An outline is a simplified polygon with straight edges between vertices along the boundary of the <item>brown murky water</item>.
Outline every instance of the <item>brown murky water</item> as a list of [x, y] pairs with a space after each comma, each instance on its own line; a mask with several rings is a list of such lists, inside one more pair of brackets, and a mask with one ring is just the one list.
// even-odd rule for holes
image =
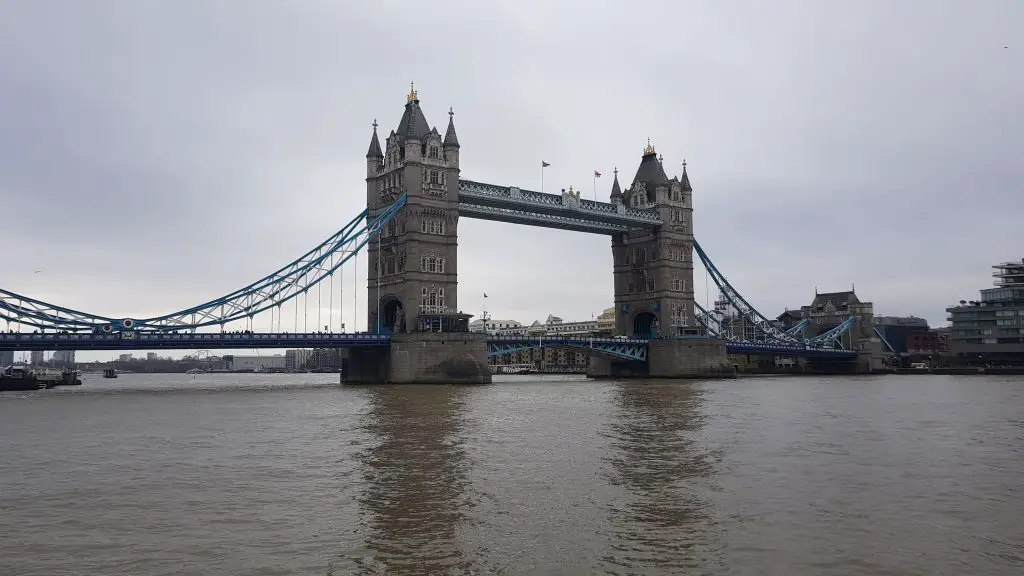
[[1023, 574], [1024, 558], [1024, 378], [885, 377], [881, 378], [764, 378], [722, 382], [603, 383], [557, 378], [514, 379], [487, 387], [411, 387], [335, 388], [332, 376], [127, 376], [109, 382], [92, 376], [81, 389], [0, 395], [0, 575], [298, 574], [765, 574], [795, 575]]

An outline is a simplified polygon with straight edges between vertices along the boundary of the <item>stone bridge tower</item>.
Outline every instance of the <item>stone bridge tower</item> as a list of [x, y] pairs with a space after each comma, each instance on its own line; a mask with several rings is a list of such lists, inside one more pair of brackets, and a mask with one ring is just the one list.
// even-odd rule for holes
[[669, 178], [653, 146], [649, 143], [644, 149], [641, 161], [632, 182], [623, 193], [616, 172], [611, 194], [611, 203], [624, 204], [625, 209], [654, 209], [665, 224], [659, 229], [635, 229], [612, 238], [612, 247], [614, 262], [614, 298], [616, 314], [616, 334], [648, 338], [677, 336], [694, 327], [692, 192], [684, 162], [681, 176]]
[[376, 121], [367, 155], [367, 205], [371, 219], [406, 192], [409, 199], [401, 211], [386, 227], [379, 239], [374, 238], [368, 245], [368, 327], [369, 331], [398, 332], [430, 331], [430, 322], [440, 322], [441, 316], [457, 310], [457, 247], [459, 171], [459, 144], [450, 109], [448, 127], [444, 136], [427, 123], [416, 90], [411, 88], [399, 126], [388, 135], [382, 148], [378, 138]]

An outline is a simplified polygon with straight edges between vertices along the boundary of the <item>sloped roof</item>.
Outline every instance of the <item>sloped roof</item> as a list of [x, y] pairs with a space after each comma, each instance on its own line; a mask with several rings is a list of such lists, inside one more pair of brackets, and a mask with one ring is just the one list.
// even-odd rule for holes
[[420, 140], [424, 140], [431, 131], [431, 129], [420, 107], [418, 99], [407, 102], [403, 114], [396, 132], [397, 137], [401, 140], [412, 138]]

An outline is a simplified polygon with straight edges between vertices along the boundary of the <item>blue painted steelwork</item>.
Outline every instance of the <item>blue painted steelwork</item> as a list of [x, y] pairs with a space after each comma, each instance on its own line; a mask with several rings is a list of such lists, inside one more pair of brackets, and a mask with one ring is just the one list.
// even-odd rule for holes
[[[196, 333], [198, 328], [220, 326], [232, 321], [250, 318], [309, 291], [359, 252], [406, 205], [405, 195], [370, 221], [366, 209], [341, 230], [293, 262], [258, 281], [215, 300], [163, 316], [142, 319], [106, 317], [65, 308], [0, 289], [0, 318], [41, 329], [77, 333], [3, 335], [0, 344], [12, 349], [103, 349], [214, 348], [341, 347], [371, 344], [355, 335], [241, 334]], [[581, 199], [578, 193], [555, 195], [464, 180], [460, 181], [460, 209], [463, 216], [604, 234], [612, 234], [639, 228], [655, 228], [663, 224], [655, 211]], [[809, 319], [784, 332], [755, 309], [727, 280], [696, 241], [693, 247], [727, 302], [739, 313], [742, 334], [733, 333], [734, 320], [696, 305], [696, 318], [710, 335], [728, 340], [729, 351], [772, 353], [783, 351], [796, 355], [852, 353], [842, 349], [840, 337], [855, 323], [852, 317], [826, 333], [809, 339], [803, 337]], [[647, 357], [647, 339], [495, 337], [489, 340], [489, 355], [494, 356], [527, 349], [557, 346], [581, 349], [615, 358], [644, 361]], [[378, 334], [374, 346], [389, 343], [387, 335]]]
[[878, 326], [873, 327], [874, 332], [880, 339], [882, 343], [883, 343], [890, 353], [895, 353], [895, 350], [880, 330]]
[[488, 357], [495, 357], [526, 350], [542, 348], [568, 348], [587, 351], [594, 354], [625, 360], [646, 361], [647, 357], [647, 340], [639, 339], [540, 337], [496, 336], [488, 338]]
[[87, 313], [51, 304], [0, 288], [0, 319], [42, 329], [69, 331], [101, 331], [111, 333], [126, 331], [166, 331], [189, 330], [210, 326], [222, 326], [229, 322], [252, 317], [307, 292], [356, 255], [405, 205], [408, 195], [404, 195], [373, 219], [368, 221], [368, 210], [364, 210], [347, 225], [298, 259], [250, 285], [208, 302], [167, 315], [143, 319], [117, 318]]
[[693, 243], [694, 251], [702, 262], [709, 276], [718, 287], [722, 295], [746, 321], [750, 323], [756, 331], [755, 341], [761, 341], [779, 344], [786, 343], [798, 344], [802, 343], [802, 339], [797, 336], [789, 334], [775, 327], [773, 323], [753, 307], [725, 278], [696, 240]]
[[[390, 335], [370, 333], [227, 333], [137, 331], [125, 331], [118, 333], [0, 333], [0, 350], [24, 351], [33, 350], [119, 350], [124, 351], [149, 349], [178, 350], [309, 348], [387, 347], [390, 343]], [[493, 337], [488, 340], [488, 356], [493, 357], [535, 348], [558, 347], [574, 349], [621, 360], [646, 361], [648, 341], [643, 339], [577, 338], [544, 337], [538, 338], [509, 337]], [[765, 354], [817, 358], [845, 359], [855, 357], [856, 351], [836, 349], [754, 343], [727, 342], [727, 352], [735, 354]]]
[[155, 331], [125, 331], [118, 333], [0, 333], [0, 350], [136, 350], [159, 349], [179, 350], [190, 349], [259, 349], [282, 348], [338, 348], [388, 346], [391, 342], [388, 335], [369, 333], [214, 333], [192, 332], [175, 333]]
[[[501, 356], [526, 350], [550, 347], [554, 348], [561, 347], [585, 351], [595, 354], [626, 360], [646, 361], [648, 340], [643, 339], [573, 338], [545, 337], [537, 338], [517, 337], [493, 337], [488, 340], [488, 357]], [[816, 359], [850, 360], [856, 357], [856, 351], [818, 346], [811, 344], [798, 345], [765, 343], [727, 342], [726, 346], [728, 354], [743, 354], [776, 355]]]
[[809, 340], [811, 342], [825, 347], [836, 348], [841, 348], [841, 343], [840, 338], [851, 329], [853, 325], [856, 321], [856, 317], [849, 317], [839, 325]]
[[482, 220], [534, 226], [578, 232], [609, 235], [626, 232], [630, 226], [598, 222], [582, 218], [575, 218], [566, 216], [542, 214], [527, 211], [476, 205], [460, 201], [459, 206], [460, 216]]
[[481, 219], [601, 234], [614, 234], [623, 232], [631, 228], [660, 227], [662, 222], [656, 211], [627, 207], [623, 205], [599, 202], [581, 198], [579, 193], [551, 194], [460, 179], [459, 191], [460, 215]]
[[810, 319], [803, 319], [801, 322], [787, 330], [786, 333], [793, 336], [799, 335], [803, 336], [806, 332], [806, 328], [810, 323]]
[[725, 320], [695, 304], [697, 309], [696, 319], [712, 333], [724, 337], [732, 336], [733, 341], [802, 347], [842, 349], [840, 337], [850, 330], [856, 319], [851, 317], [835, 328], [825, 333], [809, 339], [803, 338], [802, 332], [784, 331], [779, 329], [768, 319], [751, 305], [728, 281], [699, 244], [695, 240], [692, 246], [711, 278], [719, 289], [722, 295], [741, 316], [746, 326], [753, 328], [753, 338], [748, 337], [747, 333], [736, 339], [722, 324]]
[[809, 346], [799, 346], [780, 344], [733, 342], [727, 342], [726, 347], [728, 354], [749, 354], [794, 357], [817, 359], [850, 360], [857, 358], [857, 352], [853, 350], [828, 348], [821, 348]]
[[722, 318], [713, 313], [706, 310], [700, 304], [695, 302], [696, 319], [707, 331], [709, 335], [727, 340], [727, 346], [732, 354], [733, 349], [740, 353], [752, 353], [756, 350], [766, 353], [773, 353], [786, 350], [799, 352], [798, 356], [807, 356], [819, 353], [856, 353], [842, 347], [840, 339], [843, 334], [847, 333], [857, 319], [854, 317], [847, 318], [844, 322], [828, 331], [812, 338], [797, 338], [783, 341], [767, 338], [744, 339], [733, 334], [725, 327], [721, 325]]

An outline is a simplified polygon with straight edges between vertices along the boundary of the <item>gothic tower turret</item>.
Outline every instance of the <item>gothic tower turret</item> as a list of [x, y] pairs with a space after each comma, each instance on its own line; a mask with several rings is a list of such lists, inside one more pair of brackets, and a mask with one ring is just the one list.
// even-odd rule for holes
[[449, 116], [449, 123], [444, 138], [443, 145], [446, 161], [452, 162], [458, 167], [459, 159], [459, 152], [460, 146], [454, 125], [453, 117], [454, 113], [451, 107], [448, 112]]
[[612, 204], [622, 204], [623, 200], [623, 196], [621, 188], [618, 179], [618, 170], [616, 166], [613, 171], [614, 177], [611, 191], [610, 196], [610, 200]]
[[407, 204], [382, 232], [379, 244], [376, 238], [367, 245], [369, 256], [368, 287], [368, 330], [409, 332], [421, 330], [421, 317], [457, 311], [457, 241], [459, 177], [458, 142], [450, 113], [448, 132], [443, 140], [436, 128], [430, 127], [421, 108], [417, 92], [411, 87], [399, 126], [386, 137], [379, 171], [370, 175], [370, 158], [376, 138], [376, 129], [368, 158], [368, 187], [367, 204], [371, 218], [398, 199], [403, 193], [408, 194]]
[[367, 163], [367, 179], [375, 178], [378, 173], [383, 169], [383, 165], [384, 155], [381, 148], [378, 137], [377, 130], [378, 125], [376, 119], [373, 121], [373, 132], [368, 151], [366, 155]]

